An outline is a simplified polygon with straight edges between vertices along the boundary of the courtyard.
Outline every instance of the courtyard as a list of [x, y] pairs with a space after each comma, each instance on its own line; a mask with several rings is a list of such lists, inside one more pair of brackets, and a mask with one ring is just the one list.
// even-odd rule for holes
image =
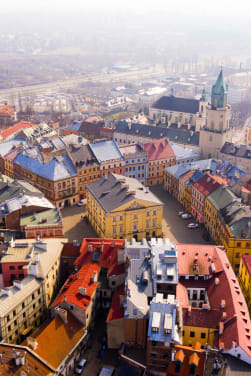
[[[209, 244], [202, 237], [204, 230], [204, 226], [199, 226], [199, 228], [193, 229], [186, 228], [188, 224], [195, 221], [193, 219], [187, 220], [183, 220], [178, 216], [178, 212], [184, 210], [180, 203], [167, 192], [163, 190], [163, 186], [156, 186], [151, 188], [154, 194], [164, 203], [162, 229], [164, 236], [177, 243], [186, 243]], [[86, 212], [86, 206], [79, 206], [75, 205], [75, 206], [65, 208], [61, 210], [64, 225], [65, 237], [71, 241], [75, 240], [81, 243], [84, 237], [98, 237], [91, 225], [82, 219]]]

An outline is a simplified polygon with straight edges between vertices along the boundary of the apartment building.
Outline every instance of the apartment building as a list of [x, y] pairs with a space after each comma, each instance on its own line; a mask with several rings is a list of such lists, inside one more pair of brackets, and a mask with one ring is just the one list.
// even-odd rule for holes
[[125, 164], [125, 176], [135, 178], [141, 182], [142, 184], [146, 185], [147, 169], [147, 162], [148, 160], [147, 155], [147, 151], [144, 151], [144, 149], [142, 145], [137, 144], [134, 144], [130, 145], [120, 145], [119, 147], [122, 154], [124, 158]]

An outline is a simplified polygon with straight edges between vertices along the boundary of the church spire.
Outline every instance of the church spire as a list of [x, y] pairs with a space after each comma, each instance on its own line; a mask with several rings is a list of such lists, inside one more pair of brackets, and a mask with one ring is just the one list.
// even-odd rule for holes
[[216, 82], [213, 86], [212, 88], [211, 99], [211, 105], [213, 109], [222, 108], [223, 108], [226, 106], [227, 102], [227, 88], [224, 83], [223, 76], [222, 67], [221, 70], [219, 74]]
[[201, 96], [200, 101], [205, 102], [206, 102], [207, 97], [206, 92], [205, 86], [202, 91], [202, 95]]

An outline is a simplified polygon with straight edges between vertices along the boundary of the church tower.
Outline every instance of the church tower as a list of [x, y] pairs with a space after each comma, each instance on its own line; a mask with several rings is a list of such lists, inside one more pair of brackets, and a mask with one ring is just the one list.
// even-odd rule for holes
[[231, 110], [231, 106], [227, 104], [227, 98], [228, 86], [224, 84], [223, 75], [222, 68], [215, 84], [213, 85], [211, 95], [211, 104], [207, 104], [206, 109], [206, 118], [205, 125], [201, 128], [200, 135], [200, 151], [201, 155], [205, 158], [219, 158], [219, 152], [222, 147], [226, 141], [231, 141], [231, 132], [229, 127], [229, 123]]

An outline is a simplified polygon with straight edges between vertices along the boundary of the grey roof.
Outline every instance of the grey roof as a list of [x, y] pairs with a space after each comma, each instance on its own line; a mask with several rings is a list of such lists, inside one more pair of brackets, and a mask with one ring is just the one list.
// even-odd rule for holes
[[[112, 211], [126, 204], [135, 200], [144, 201], [149, 202], [155, 205], [162, 205], [162, 202], [147, 188], [142, 185], [138, 180], [120, 175], [114, 174], [108, 174], [108, 175], [98, 180], [93, 182], [87, 186], [87, 190], [92, 193], [95, 198], [104, 209], [107, 213], [108, 212]], [[142, 202], [142, 208], [144, 205]]]
[[224, 154], [226, 154], [238, 157], [244, 158], [251, 159], [251, 148], [245, 145], [237, 145], [233, 143], [227, 142], [225, 142], [220, 152]]
[[199, 110], [199, 100], [193, 99], [174, 97], [176, 96], [163, 96], [155, 102], [152, 106], [152, 108], [163, 110], [177, 111], [178, 112], [195, 114], [200, 111]]
[[127, 121], [120, 121], [115, 128], [115, 132], [142, 137], [150, 139], [155, 139], [168, 138], [170, 142], [173, 142], [183, 144], [199, 146], [199, 142], [200, 132], [196, 132], [188, 130], [178, 129], [173, 129], [164, 127], [147, 125], [133, 123], [129, 125]]
[[177, 161], [185, 159], [191, 159], [195, 158], [195, 159], [199, 157], [199, 154], [194, 152], [194, 151], [190, 149], [184, 148], [174, 143], [171, 143], [171, 147], [172, 147], [174, 154], [175, 152], [176, 159]]
[[[146, 240], [144, 238], [141, 242], [137, 242], [132, 238], [130, 242], [126, 241], [125, 246], [125, 256], [130, 259], [130, 263], [128, 269], [126, 282], [125, 286], [126, 292], [125, 317], [134, 318], [142, 318], [148, 315], [149, 306], [148, 301], [148, 297], [153, 297], [153, 283], [151, 269], [151, 261], [147, 258], [150, 254], [150, 248]], [[147, 279], [147, 283], [143, 281], [143, 276]]]
[[238, 239], [244, 238], [251, 239], [251, 212], [244, 217], [234, 222], [230, 227], [230, 229], [234, 236]]
[[96, 158], [89, 146], [90, 145], [83, 145], [80, 147], [73, 147], [70, 153], [71, 158], [74, 163], [75, 167], [88, 167], [98, 163]]
[[195, 170], [199, 169], [203, 171], [216, 171], [219, 161], [215, 159], [207, 159], [205, 160], [200, 160], [173, 166], [169, 167], [168, 167], [164, 170], [168, 171], [171, 174], [178, 178], [186, 172], [190, 170]]
[[118, 146], [115, 140], [101, 140], [103, 141], [98, 141], [94, 143], [89, 144], [90, 147], [93, 153], [99, 162], [106, 161], [110, 160], [123, 159], [123, 155], [122, 155]]
[[[32, 196], [21, 194], [13, 198], [7, 199], [5, 202], [4, 207], [6, 207], [7, 211], [8, 214], [21, 209], [25, 206], [26, 207], [32, 206], [37, 207], [41, 207], [47, 209], [51, 208], [50, 209], [54, 208], [54, 206], [47, 198], [33, 195]], [[0, 205], [0, 209], [2, 212], [3, 205]]]

